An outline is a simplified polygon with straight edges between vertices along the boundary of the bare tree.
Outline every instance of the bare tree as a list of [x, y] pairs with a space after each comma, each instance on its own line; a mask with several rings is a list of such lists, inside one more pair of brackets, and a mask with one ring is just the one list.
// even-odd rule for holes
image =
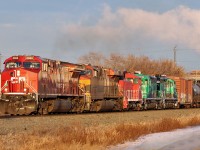
[[183, 76], [185, 75], [185, 71], [183, 67], [176, 64], [171, 60], [168, 59], [152, 60], [148, 57], [146, 56], [142, 56], [138, 57], [131, 54], [129, 54], [126, 56], [120, 55], [122, 54], [111, 53], [109, 56], [105, 57], [102, 53], [98, 52], [89, 52], [88, 54], [84, 55], [79, 58], [79, 62], [82, 63], [90, 64], [98, 66], [102, 66], [107, 68], [111, 68], [115, 70], [127, 71], [129, 72], [140, 71], [144, 74], [154, 75], [157, 74], [163, 74], [171, 76]]
[[91, 64], [95, 66], [104, 66], [105, 58], [105, 56], [100, 52], [89, 52], [89, 53], [84, 55], [80, 57], [79, 58], [78, 62], [81, 63], [87, 64]]
[[107, 57], [105, 61], [105, 65], [107, 68], [111, 68], [115, 70], [121, 70], [121, 71], [125, 70], [125, 68], [124, 63], [126, 58], [123, 56], [119, 54], [111, 53], [109, 57], [108, 58]]

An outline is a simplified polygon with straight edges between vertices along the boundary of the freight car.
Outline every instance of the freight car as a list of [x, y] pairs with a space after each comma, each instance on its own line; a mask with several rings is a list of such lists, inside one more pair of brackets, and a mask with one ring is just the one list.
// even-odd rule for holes
[[176, 82], [177, 91], [178, 95], [178, 109], [179, 107], [182, 108], [188, 108], [193, 107], [193, 81], [191, 80], [180, 77], [169, 77], [172, 79]]
[[52, 60], [35, 56], [18, 55], [20, 56], [13, 56], [5, 60], [5, 67], [2, 73], [1, 93], [2, 92], [0, 103], [3, 108], [0, 112], [11, 114], [26, 114], [37, 113], [44, 114], [62, 112], [71, 112], [96, 111], [94, 112], [103, 111], [109, 111], [138, 108], [141, 103], [141, 91], [140, 89], [141, 79], [129, 73], [123, 73], [109, 69], [89, 65], [77, 64], [61, 61]]
[[178, 97], [178, 108], [193, 108], [200, 107], [200, 86], [199, 81], [196, 81], [194, 80], [181, 77], [175, 77], [171, 76], [170, 78], [171, 78], [175, 81], [177, 89]]

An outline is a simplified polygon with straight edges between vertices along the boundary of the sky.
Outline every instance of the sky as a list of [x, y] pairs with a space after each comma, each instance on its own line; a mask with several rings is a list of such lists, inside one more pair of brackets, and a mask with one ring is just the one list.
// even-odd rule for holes
[[175, 0], [171, 1], [151, 0], [63, 0], [0, 0], [0, 52], [2, 56], [2, 61], [13, 55], [36, 55], [47, 58], [66, 61], [76, 63], [79, 57], [90, 52], [102, 52], [105, 56], [115, 52], [123, 55], [132, 54], [138, 56], [144, 55], [154, 59], [174, 59], [174, 54], [173, 50], [176, 49], [176, 63], [184, 67], [187, 71], [196, 70], [200, 70], [200, 63], [199, 59], [200, 55], [200, 1], [194, 0]]

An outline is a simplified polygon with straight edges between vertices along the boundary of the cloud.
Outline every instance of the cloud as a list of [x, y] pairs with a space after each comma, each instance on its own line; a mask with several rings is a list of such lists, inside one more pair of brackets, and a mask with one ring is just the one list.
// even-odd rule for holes
[[15, 25], [10, 23], [2, 23], [1, 25], [0, 23], [0, 28], [5, 29], [10, 29], [15, 27]]
[[62, 33], [57, 42], [57, 46], [61, 49], [68, 50], [75, 50], [73, 51], [85, 50], [110, 51], [118, 51], [132, 49], [135, 47], [145, 46], [146, 47], [152, 45], [152, 41], [155, 42], [173, 46], [177, 45], [181, 45], [183, 47], [192, 48], [196, 49], [200, 48], [200, 41], [199, 43], [200, 35], [200, 10], [191, 9], [185, 6], [180, 6], [174, 9], [161, 13], [155, 12], [151, 12], [140, 9], [136, 9], [120, 8], [113, 12], [109, 6], [105, 5], [103, 10], [102, 15], [95, 24], [91, 25], [86, 25], [81, 23], [77, 24], [76, 23], [68, 24], [64, 25], [60, 32]]

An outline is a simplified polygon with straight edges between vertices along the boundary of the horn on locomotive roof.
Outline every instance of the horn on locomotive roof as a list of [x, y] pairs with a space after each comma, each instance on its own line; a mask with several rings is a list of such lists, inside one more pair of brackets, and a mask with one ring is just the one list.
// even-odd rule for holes
[[135, 71], [134, 74], [141, 74], [141, 71]]

